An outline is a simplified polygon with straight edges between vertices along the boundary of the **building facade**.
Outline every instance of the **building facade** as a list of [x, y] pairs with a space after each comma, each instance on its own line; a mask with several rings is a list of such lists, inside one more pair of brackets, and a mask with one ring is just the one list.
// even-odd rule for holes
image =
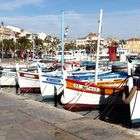
[[130, 52], [140, 53], [140, 39], [138, 38], [133, 38], [126, 40], [125, 48], [126, 47]]
[[97, 42], [98, 36], [97, 38], [97, 34], [93, 33], [89, 33], [87, 36], [80, 38], [79, 37], [76, 41], [76, 46], [78, 46], [85, 45], [89, 43], [89, 41]]
[[15, 34], [13, 30], [8, 28], [4, 26], [0, 26], [0, 41], [2, 41], [4, 39], [11, 39], [15, 37]]

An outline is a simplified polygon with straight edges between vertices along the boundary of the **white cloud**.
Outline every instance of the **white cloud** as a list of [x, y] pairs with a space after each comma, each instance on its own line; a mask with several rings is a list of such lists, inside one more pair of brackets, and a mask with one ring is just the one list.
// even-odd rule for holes
[[[102, 36], [105, 37], [111, 36], [116, 37], [122, 39], [133, 37], [137, 37], [135, 35], [140, 38], [140, 26], [139, 28], [140, 22], [140, 11], [127, 11], [129, 12], [107, 13], [103, 12], [103, 21], [102, 26], [103, 24], [103, 29]], [[61, 21], [60, 14], [58, 15], [44, 15], [28, 17], [29, 16], [19, 17], [13, 17], [15, 18], [9, 17], [0, 17], [2, 22], [3, 20], [6, 25], [13, 25], [24, 29], [29, 31], [36, 32], [44, 32], [53, 35], [60, 36], [61, 31], [60, 28]], [[69, 25], [69, 29], [68, 38], [77, 38], [82, 37], [86, 35], [90, 32], [95, 32], [95, 34], [98, 30], [98, 23], [99, 13], [95, 14], [83, 14], [75, 13], [71, 11], [72, 12], [67, 12], [64, 14], [65, 26]], [[136, 33], [137, 30], [137, 34]]]
[[[103, 29], [104, 35], [109, 36], [115, 36], [119, 38], [127, 38], [136, 37], [140, 37], [140, 26], [139, 28], [140, 22], [140, 10], [136, 10], [132, 11], [128, 11], [120, 12], [109, 13], [105, 14], [103, 21]], [[136, 33], [137, 31], [137, 35]]]
[[31, 31], [34, 32], [44, 32], [52, 34], [59, 34], [60, 28], [60, 16], [58, 15], [43, 15], [39, 16], [34, 16], [30, 17], [26, 16], [16, 17], [0, 17], [2, 22], [3, 20], [5, 25], [9, 25], [16, 26], [25, 30]]
[[0, 4], [0, 10], [11, 10], [19, 8], [25, 5], [37, 5], [45, 0], [11, 0], [13, 1], [4, 2]]

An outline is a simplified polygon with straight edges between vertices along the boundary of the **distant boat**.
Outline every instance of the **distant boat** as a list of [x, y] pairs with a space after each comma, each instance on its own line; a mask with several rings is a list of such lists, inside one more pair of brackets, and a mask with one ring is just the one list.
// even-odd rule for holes
[[[14, 64], [2, 64], [0, 68], [0, 83], [1, 87], [8, 87], [8, 86], [12, 87], [16, 87], [18, 83], [17, 82], [17, 78], [16, 65]], [[21, 65], [22, 64], [18, 65], [20, 68], [24, 68], [27, 66], [23, 64]]]
[[14, 67], [1, 67], [0, 74], [0, 86], [3, 87], [15, 87], [17, 83], [16, 78], [16, 71]]
[[[64, 51], [64, 58], [63, 58], [65, 62], [73, 61], [78, 62], [82, 61], [86, 61], [90, 58], [89, 57], [86, 52], [86, 49], [77, 49], [79, 50], [74, 50]], [[62, 57], [61, 53], [62, 55], [62, 50], [60, 51], [55, 51], [55, 55], [51, 56], [49, 55], [45, 55], [43, 56], [44, 60], [46, 59], [47, 60], [51, 60], [59, 62], [61, 62], [61, 57], [62, 59], [61, 55]]]
[[112, 65], [112, 71], [115, 72], [123, 71], [127, 72], [128, 68], [127, 64], [123, 63], [115, 63], [113, 64]]

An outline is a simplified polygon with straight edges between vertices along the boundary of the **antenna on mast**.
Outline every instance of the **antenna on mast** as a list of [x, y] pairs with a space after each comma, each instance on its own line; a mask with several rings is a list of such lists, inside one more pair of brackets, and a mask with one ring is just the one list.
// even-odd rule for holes
[[64, 38], [65, 42], [68, 34], [69, 27], [68, 24], [65, 28]]

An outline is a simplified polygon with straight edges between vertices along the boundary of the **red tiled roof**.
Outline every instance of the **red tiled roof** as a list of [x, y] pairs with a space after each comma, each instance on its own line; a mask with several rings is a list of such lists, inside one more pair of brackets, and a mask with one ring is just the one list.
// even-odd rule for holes
[[87, 38], [88, 37], [97, 37], [97, 34], [93, 33], [89, 33], [86, 37], [78, 38], [78, 40], [82, 40]]
[[81, 37], [83, 38], [78, 38], [78, 40], [82, 40], [87, 38], [85, 37]]
[[128, 39], [127, 41], [140, 41], [140, 38], [130, 38], [132, 39]]
[[85, 37], [96, 37], [98, 36], [94, 33], [90, 33]]

